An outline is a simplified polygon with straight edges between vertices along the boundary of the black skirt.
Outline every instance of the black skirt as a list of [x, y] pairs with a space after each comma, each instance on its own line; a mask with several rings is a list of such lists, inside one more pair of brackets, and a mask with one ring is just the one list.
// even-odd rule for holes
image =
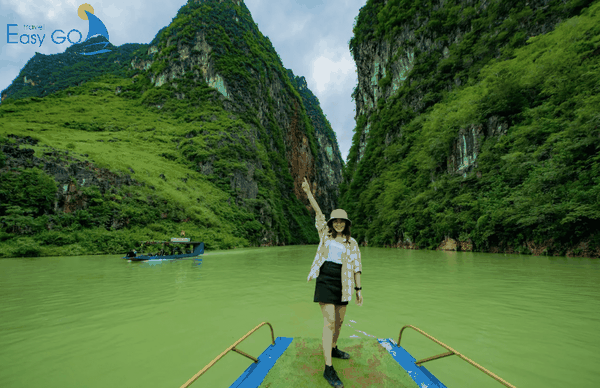
[[317, 277], [316, 282], [314, 298], [314, 302], [319, 302], [338, 305], [348, 305], [347, 301], [343, 302], [341, 301], [342, 297], [342, 289], [341, 272], [342, 264], [338, 264], [330, 261], [325, 261], [320, 268], [319, 276]]

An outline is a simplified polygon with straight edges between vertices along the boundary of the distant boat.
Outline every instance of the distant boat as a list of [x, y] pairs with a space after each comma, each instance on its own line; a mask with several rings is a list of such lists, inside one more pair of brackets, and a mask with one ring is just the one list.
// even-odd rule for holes
[[[204, 242], [191, 242], [189, 238], [173, 238], [169, 241], [140, 241], [139, 253], [137, 250], [133, 250], [127, 253], [122, 259], [133, 261], [164, 260], [169, 260], [200, 257], [204, 252]], [[173, 253], [178, 250], [182, 251], [186, 253]], [[147, 252], [152, 250], [155, 252]], [[150, 247], [156, 247], [153, 249]]]

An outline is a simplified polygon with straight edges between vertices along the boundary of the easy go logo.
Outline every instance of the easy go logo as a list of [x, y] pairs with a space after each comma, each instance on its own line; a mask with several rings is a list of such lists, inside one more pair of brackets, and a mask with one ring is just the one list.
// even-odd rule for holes
[[[107, 46], [109, 42], [109, 35], [106, 27], [100, 19], [93, 14], [94, 10], [92, 6], [86, 3], [83, 4], [78, 7], [78, 15], [81, 19], [90, 21], [89, 22], [88, 34], [85, 41], [89, 41], [93, 37], [97, 35], [102, 36], [106, 38], [106, 42], [94, 43], [88, 45], [88, 47], [96, 45], [103, 45], [103, 48]], [[87, 55], [92, 55], [106, 52], [110, 52], [110, 50], [104, 48], [90, 53], [81, 53]]]
[[[78, 16], [83, 20], [88, 20], [89, 24], [88, 33], [85, 42], [98, 35], [106, 38], [106, 42], [94, 43], [90, 43], [87, 47], [98, 45], [104, 45], [102, 49], [91, 52], [81, 52], [82, 55], [93, 55], [112, 51], [104, 48], [108, 45], [109, 35], [107, 29], [103, 22], [94, 14], [94, 9], [90, 4], [84, 3], [79, 6], [78, 11]], [[7, 43], [12, 44], [36, 44], [38, 41], [40, 48], [43, 43], [46, 36], [44, 33], [41, 37], [39, 33], [33, 34], [19, 34], [15, 32], [10, 32], [10, 27], [18, 27], [18, 24], [7, 24]], [[56, 44], [61, 44], [67, 41], [72, 44], [80, 43], [83, 37], [79, 30], [73, 29], [66, 33], [61, 29], [57, 29], [50, 36], [51, 40]], [[45, 27], [24, 25], [23, 27], [29, 30], [33, 30], [37, 29], [41, 32]], [[11, 41], [11, 36], [18, 35], [17, 41]]]

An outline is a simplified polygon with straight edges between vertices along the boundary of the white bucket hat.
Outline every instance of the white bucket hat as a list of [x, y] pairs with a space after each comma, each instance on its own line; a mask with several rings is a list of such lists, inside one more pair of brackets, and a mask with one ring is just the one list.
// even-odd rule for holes
[[331, 212], [330, 219], [327, 221], [328, 225], [335, 219], [337, 218], [346, 220], [349, 224], [350, 225], [351, 225], [351, 221], [348, 219], [346, 211], [345, 211], [342, 209], [336, 209]]

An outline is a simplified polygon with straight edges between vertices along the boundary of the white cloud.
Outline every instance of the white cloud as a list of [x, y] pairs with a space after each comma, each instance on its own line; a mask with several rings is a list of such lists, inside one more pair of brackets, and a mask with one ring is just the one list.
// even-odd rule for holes
[[114, 18], [115, 19], [120, 17], [124, 11], [122, 7], [115, 6], [113, 3], [102, 9], [103, 13], [105, 14], [112, 19]]
[[305, 15], [301, 18], [299, 18], [290, 22], [282, 22], [282, 24], [285, 24], [286, 28], [281, 30], [286, 32], [285, 34], [281, 34], [278, 38], [278, 40], [282, 40], [298, 35], [302, 33], [306, 25], [313, 18], [309, 15]]
[[315, 91], [319, 94], [328, 94], [327, 90], [334, 91], [340, 91], [346, 88], [346, 83], [352, 81], [355, 77], [355, 64], [348, 53], [343, 50], [337, 49], [329, 49], [327, 42], [323, 40], [319, 43], [320, 48], [319, 50], [322, 54], [315, 59], [312, 64], [312, 78], [314, 82]]
[[263, 1], [261, 0], [244, 0], [244, 2], [247, 8], [250, 9], [257, 9], [261, 6], [262, 6]]
[[[77, 15], [78, 2], [75, 0], [60, 1], [52, 0], [0, 0], [0, 6], [3, 10], [10, 10], [16, 13], [21, 17], [25, 19], [29, 19], [33, 18], [39, 20], [31, 20], [30, 23], [40, 23], [40, 16], [46, 20], [53, 21], [68, 17], [72, 14]], [[85, 0], [80, 1], [84, 2]]]
[[306, 28], [310, 26], [313, 20], [313, 14], [295, 4], [287, 2], [277, 2], [265, 4], [259, 1], [244, 1], [250, 12], [255, 23], [257, 23], [261, 32], [268, 37], [274, 43], [288, 44], [292, 41], [306, 36], [308, 32]]
[[268, 35], [270, 39], [273, 43], [278, 42], [285, 44], [306, 35], [305, 29], [312, 19], [311, 15], [307, 14], [296, 14], [290, 18], [285, 16], [285, 10], [281, 9], [278, 13], [277, 17], [273, 16], [278, 22], [273, 23], [262, 30], [262, 26], [259, 25], [263, 34]]

